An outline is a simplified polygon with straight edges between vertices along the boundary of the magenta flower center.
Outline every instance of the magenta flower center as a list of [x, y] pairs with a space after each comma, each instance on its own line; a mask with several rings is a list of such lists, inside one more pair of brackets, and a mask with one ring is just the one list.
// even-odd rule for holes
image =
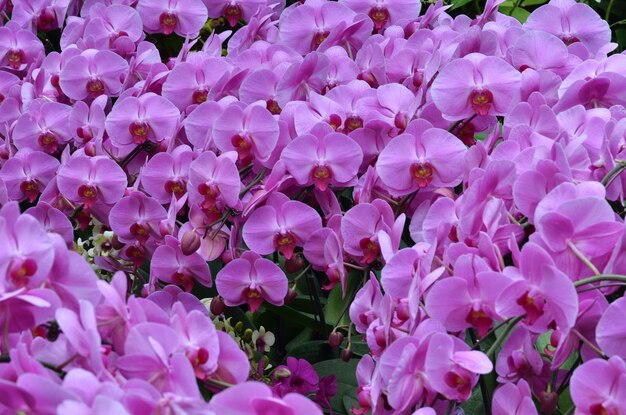
[[31, 203], [34, 202], [37, 197], [39, 193], [39, 190], [37, 182], [33, 180], [24, 180], [20, 185], [20, 189]]
[[229, 23], [230, 26], [232, 27], [236, 26], [239, 21], [242, 17], [242, 12], [241, 7], [237, 4], [230, 4], [225, 7], [224, 12], [224, 16]]
[[375, 30], [380, 30], [386, 25], [389, 20], [390, 16], [388, 10], [384, 7], [379, 6], [374, 6], [367, 15], [373, 20]]
[[472, 93], [470, 98], [473, 111], [480, 116], [486, 116], [489, 112], [491, 108], [493, 101], [493, 94], [488, 90], [484, 90], [480, 91], [475, 91]]
[[349, 132], [363, 127], [363, 122], [362, 118], [357, 115], [352, 115], [347, 117], [344, 124], [344, 128], [345, 132]]
[[144, 122], [139, 122], [137, 121], [132, 123], [129, 127], [129, 131], [133, 139], [133, 142], [138, 145], [145, 143], [148, 139], [148, 135], [150, 130], [150, 126]]
[[38, 144], [45, 149], [49, 153], [53, 153], [57, 151], [58, 145], [58, 141], [55, 134], [49, 131], [47, 131], [40, 134], [38, 138]]
[[168, 35], [174, 32], [178, 24], [178, 20], [176, 15], [172, 13], [168, 12], [163, 12], [160, 16], [159, 20], [161, 28], [164, 34]]
[[566, 33], [568, 34], [562, 34], [560, 37], [560, 39], [564, 42], [566, 46], [569, 46], [575, 43], [580, 42], [580, 40], [575, 36], [570, 33]]
[[266, 103], [266, 108], [274, 115], [278, 115], [280, 114], [282, 110], [277, 101], [273, 99], [269, 99]]
[[247, 304], [249, 305], [251, 312], [255, 312], [263, 301], [263, 296], [259, 289], [249, 287], [244, 290], [243, 295]]
[[596, 403], [589, 408], [590, 412], [590, 414], [595, 415], [613, 415], [613, 413], [617, 414], [619, 412], [610, 412], [605, 408], [603, 404], [599, 403]]
[[11, 264], [9, 268], [9, 275], [12, 281], [16, 287], [23, 287], [28, 285], [29, 279], [31, 277], [36, 273], [37, 269], [37, 264], [34, 259], [29, 258], [24, 259], [14, 259]]
[[377, 242], [367, 237], [360, 240], [359, 245], [362, 251], [364, 256], [362, 260], [364, 264], [368, 264], [374, 262], [378, 257], [380, 253], [380, 248]]
[[482, 337], [488, 332], [490, 325], [491, 327], [492, 320], [487, 313], [486, 313], [481, 309], [476, 310], [472, 309], [468, 314], [466, 318], [466, 322], [470, 324], [477, 329], [479, 336]]
[[523, 307], [526, 312], [526, 322], [531, 325], [540, 317], [543, 315], [543, 309], [545, 301], [541, 296], [535, 295], [534, 296], [528, 291], [516, 300], [517, 304]]
[[466, 375], [460, 374], [454, 371], [449, 371], [444, 377], [445, 382], [449, 387], [457, 390], [463, 395], [469, 394], [472, 387], [471, 383], [471, 379]]
[[296, 237], [291, 231], [287, 231], [276, 234], [274, 238], [274, 245], [278, 252], [284, 255], [286, 259], [291, 259], [294, 250], [296, 246]]
[[197, 188], [198, 192], [203, 196], [204, 196], [205, 200], [211, 200], [213, 201], [219, 197], [220, 193], [219, 188], [214, 184], [201, 183]]
[[100, 95], [104, 93], [104, 85], [102, 81], [99, 79], [95, 78], [89, 80], [86, 85], [87, 92], [88, 92], [90, 96], [95, 97]]
[[428, 186], [432, 181], [433, 177], [434, 169], [430, 163], [426, 162], [420, 162], [414, 163], [411, 167], [411, 175], [414, 181], [418, 186], [422, 188]]
[[317, 49], [324, 41], [329, 35], [330, 33], [329, 31], [325, 31], [319, 30], [314, 34], [312, 43], [313, 49]]
[[316, 187], [320, 190], [325, 191], [332, 179], [332, 172], [329, 166], [323, 165], [317, 165], [313, 167], [311, 173], [311, 177]]
[[243, 161], [250, 159], [251, 155], [252, 147], [253, 143], [248, 137], [244, 135], [239, 134], [232, 137], [231, 143], [238, 154], [238, 160]]
[[194, 104], [199, 104], [203, 103], [207, 101], [208, 94], [208, 90], [204, 88], [202, 88], [195, 91], [194, 92], [192, 96], [192, 100]]
[[180, 180], [169, 180], [164, 184], [164, 188], [167, 193], [174, 194], [178, 196], [182, 195], [186, 190], [186, 183], [183, 181], [179, 179]]
[[177, 272], [172, 276], [172, 280], [175, 284], [180, 285], [182, 285], [184, 290], [189, 293], [193, 287], [194, 282], [192, 277], [183, 273], [179, 272]]
[[9, 65], [12, 69], [19, 69], [19, 68], [22, 64], [25, 57], [25, 53], [21, 50], [17, 50], [13, 49], [8, 51], [5, 55]]
[[149, 230], [146, 225], [141, 224], [137, 223], [133, 223], [130, 228], [130, 232], [139, 242], [143, 244], [148, 240], [149, 236]]
[[78, 189], [78, 194], [81, 198], [86, 207], [90, 207], [95, 203], [97, 196], [97, 188], [92, 185], [81, 185]]

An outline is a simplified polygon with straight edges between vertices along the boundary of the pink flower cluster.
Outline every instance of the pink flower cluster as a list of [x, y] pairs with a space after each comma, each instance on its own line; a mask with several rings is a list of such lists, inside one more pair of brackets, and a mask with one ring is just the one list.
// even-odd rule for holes
[[[232, 337], [215, 327], [211, 315], [191, 290], [218, 289], [212, 311], [247, 305], [250, 312], [287, 303], [296, 296], [301, 272], [323, 277], [322, 288], [342, 291], [351, 321], [344, 346], [348, 354], [360, 334], [370, 352], [358, 364], [357, 414], [445, 414], [468, 399], [480, 387], [487, 396], [486, 375], [498, 386], [485, 403], [495, 415], [555, 413], [569, 393], [579, 415], [622, 415], [626, 406], [626, 237], [624, 219], [626, 152], [626, 55], [613, 53], [610, 28], [589, 6], [570, 0], [552, 0], [532, 13], [524, 24], [497, 11], [502, 0], [488, 0], [482, 15], [452, 17], [441, 0], [423, 10], [418, 0], [308, 0], [290, 5], [275, 0], [14, 0], [0, 5], [9, 20], [0, 29], [0, 312], [0, 412], [51, 414], [322, 414], [320, 407], [304, 395], [316, 393], [325, 407], [334, 386], [319, 379], [308, 364], [291, 359], [276, 370], [290, 373], [265, 384], [248, 380], [251, 362]], [[155, 34], [185, 37], [179, 54], [164, 61], [154, 42]], [[60, 32], [60, 51], [53, 51], [37, 37], [37, 31]], [[218, 18], [236, 30], [206, 35]], [[197, 384], [213, 392], [229, 387], [206, 403]], [[91, 233], [92, 251], [81, 251], [83, 232]]]

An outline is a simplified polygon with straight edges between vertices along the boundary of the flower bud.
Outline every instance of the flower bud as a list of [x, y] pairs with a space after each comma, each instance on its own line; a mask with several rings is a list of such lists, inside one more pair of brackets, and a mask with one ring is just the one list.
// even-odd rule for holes
[[286, 272], [290, 274], [293, 273], [300, 271], [303, 267], [305, 263], [301, 253], [295, 253], [291, 258], [286, 260], [285, 263], [285, 268]]
[[538, 399], [540, 404], [542, 414], [551, 415], [555, 413], [556, 411], [558, 400], [558, 395], [554, 392], [543, 391], [539, 393]]
[[225, 249], [221, 256], [221, 259], [224, 264], [225, 265], [232, 261], [233, 259], [233, 258], [230, 251], [231, 250]]
[[342, 349], [340, 355], [341, 359], [345, 362], [348, 362], [351, 358], [352, 357], [352, 353], [350, 349]]
[[243, 331], [244, 327], [244, 326], [243, 322], [240, 321], [236, 323], [234, 329], [235, 327], [236, 332], [240, 333], [241, 332]]
[[332, 332], [329, 337], [329, 343], [332, 348], [336, 348], [340, 346], [342, 342], [344, 337], [342, 333], [338, 332]]
[[243, 340], [246, 342], [250, 342], [252, 340], [253, 330], [252, 330], [249, 328], [247, 328], [244, 332], [243, 336]]
[[275, 381], [276, 380], [280, 380], [289, 378], [292, 375], [289, 369], [285, 366], [278, 366], [274, 371], [272, 375]]
[[181, 249], [183, 254], [187, 256], [191, 255], [197, 251], [200, 247], [201, 243], [201, 239], [199, 235], [193, 230], [188, 230], [190, 231], [185, 232], [181, 240]]
[[223, 298], [220, 296], [216, 296], [211, 300], [209, 308], [212, 315], [217, 316], [221, 315], [224, 311], [225, 305]]
[[286, 296], [285, 295], [284, 304], [286, 305], [292, 302], [297, 296], [298, 295], [296, 290], [293, 288], [289, 288], [289, 289]]

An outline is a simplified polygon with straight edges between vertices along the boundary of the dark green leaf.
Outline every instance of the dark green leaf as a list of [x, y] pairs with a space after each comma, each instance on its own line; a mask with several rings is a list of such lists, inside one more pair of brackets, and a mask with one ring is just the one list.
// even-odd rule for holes
[[453, 0], [452, 2], [452, 6], [451, 10], [453, 10], [461, 7], [471, 2], [471, 0]]
[[330, 359], [336, 359], [336, 352], [330, 346], [327, 341], [319, 340], [315, 340], [300, 344], [288, 349], [289, 356], [306, 360], [312, 364]]
[[347, 276], [347, 288], [345, 296], [343, 296], [340, 284], [336, 285], [330, 292], [324, 313], [327, 323], [333, 325], [338, 322], [339, 319], [342, 314], [341, 321], [339, 321], [339, 325], [349, 324], [349, 314], [345, 307], [349, 307], [349, 303], [352, 298], [354, 293], [360, 285], [362, 279], [362, 275], [360, 271], [351, 271]]
[[463, 408], [465, 415], [481, 415], [486, 413], [480, 389], [481, 388], [477, 385], [472, 392], [472, 394], [469, 400], [460, 405], [462, 409]]
[[331, 399], [331, 405], [333, 412], [340, 414], [349, 414], [350, 412], [346, 410], [344, 403], [344, 396], [353, 396], [357, 387], [356, 374], [356, 366], [360, 360], [352, 359], [348, 362], [345, 362], [340, 359], [334, 359], [317, 363], [313, 365], [320, 378], [325, 376], [334, 375], [337, 381], [337, 394]]
[[[290, 321], [315, 330], [321, 330], [322, 326], [320, 322], [315, 319], [313, 314], [301, 312], [289, 306], [285, 306], [279, 307], [266, 303], [264, 305], [265, 309], [274, 314], [282, 316], [285, 320]], [[326, 326], [332, 330], [332, 326], [329, 326], [328, 321]]]

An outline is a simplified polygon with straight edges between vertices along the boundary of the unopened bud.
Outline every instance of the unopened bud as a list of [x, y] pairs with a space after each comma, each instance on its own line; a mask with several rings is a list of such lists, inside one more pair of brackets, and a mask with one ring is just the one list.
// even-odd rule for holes
[[242, 332], [244, 328], [244, 326], [243, 322], [240, 321], [236, 323], [234, 329], [235, 327], [236, 332]]
[[283, 366], [278, 366], [274, 371], [272, 375], [275, 380], [280, 380], [289, 378], [292, 375], [290, 371], [287, 367]]
[[289, 274], [294, 273], [299, 271], [303, 268], [305, 263], [301, 253], [296, 253], [289, 259], [285, 261], [285, 269]]
[[210, 311], [212, 315], [217, 316], [221, 315], [224, 311], [225, 305], [223, 298], [220, 296], [216, 296], [211, 300], [210, 305]]
[[221, 260], [225, 265], [232, 261], [233, 259], [230, 250], [226, 249], [222, 254], [221, 256]]
[[556, 411], [558, 400], [558, 396], [555, 392], [541, 391], [538, 396], [542, 414], [551, 415], [555, 413]]
[[200, 247], [201, 243], [201, 239], [199, 235], [193, 230], [188, 230], [190, 231], [185, 232], [181, 240], [181, 249], [183, 254], [187, 256], [191, 255], [197, 251]]
[[345, 362], [348, 362], [351, 358], [352, 357], [352, 353], [350, 349], [342, 349], [340, 355], [341, 359]]
[[247, 328], [244, 333], [243, 338], [244, 341], [249, 342], [252, 340], [253, 330], [252, 330], [249, 328]]
[[291, 287], [288, 291], [288, 292], [284, 299], [284, 304], [290, 304], [297, 296], [298, 295], [296, 290], [292, 288]]
[[336, 348], [340, 346], [342, 342], [344, 337], [342, 333], [338, 332], [332, 332], [329, 337], [329, 343], [332, 348]]

